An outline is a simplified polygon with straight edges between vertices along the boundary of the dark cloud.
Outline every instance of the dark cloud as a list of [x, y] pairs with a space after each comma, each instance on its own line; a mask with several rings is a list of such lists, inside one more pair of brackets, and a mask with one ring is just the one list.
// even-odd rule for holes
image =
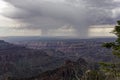
[[24, 23], [29, 24], [23, 27], [19, 27], [22, 29], [42, 29], [42, 30], [44, 34], [51, 29], [57, 29], [67, 24], [71, 25], [76, 31], [80, 36], [87, 36], [88, 33], [87, 33], [89, 26], [93, 25], [106, 24], [113, 24], [116, 18], [113, 18], [112, 8], [113, 9], [119, 6], [112, 0], [66, 0], [59, 2], [53, 2], [56, 0], [51, 0], [47, 1], [43, 0], [24, 0], [3, 0], [9, 3], [15, 7], [14, 12], [10, 13], [7, 13], [3, 15], [6, 16], [10, 18], [14, 19], [20, 22], [20, 23]]

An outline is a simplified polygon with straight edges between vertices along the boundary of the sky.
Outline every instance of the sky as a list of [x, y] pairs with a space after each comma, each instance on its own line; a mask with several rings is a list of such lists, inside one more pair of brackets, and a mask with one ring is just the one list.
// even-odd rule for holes
[[120, 19], [120, 0], [23, 0], [0, 0], [0, 36], [45, 36], [54, 37], [58, 36], [73, 37], [81, 38], [96, 37], [110, 37], [114, 36], [114, 35], [110, 33], [113, 29], [116, 24], [116, 21]]

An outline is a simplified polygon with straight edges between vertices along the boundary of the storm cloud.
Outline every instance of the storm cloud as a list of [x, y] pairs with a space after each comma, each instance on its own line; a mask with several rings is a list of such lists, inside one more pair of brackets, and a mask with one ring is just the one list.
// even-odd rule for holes
[[[61, 35], [67, 34], [69, 34], [65, 36], [71, 36], [69, 35], [76, 36], [88, 36], [88, 32], [89, 26], [94, 25], [113, 24], [114, 24], [117, 18], [118, 20], [120, 16], [120, 12], [118, 3], [120, 3], [112, 0], [60, 0], [62, 1], [54, 0], [15, 0], [3, 0], [12, 5], [13, 9], [13, 11], [7, 11], [7, 13], [2, 14], [7, 17], [17, 21], [21, 24], [26, 24], [23, 26], [21, 26], [17, 29], [32, 29], [34, 30], [39, 29], [41, 30], [43, 35], [45, 35], [56, 34], [58, 31], [58, 35], [60, 35], [61, 32], [63, 34]], [[64, 29], [66, 30], [63, 30]]]

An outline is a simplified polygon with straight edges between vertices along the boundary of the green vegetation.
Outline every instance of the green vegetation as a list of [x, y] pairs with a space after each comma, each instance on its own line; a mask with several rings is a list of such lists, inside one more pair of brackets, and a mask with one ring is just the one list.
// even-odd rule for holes
[[120, 21], [117, 21], [118, 25], [116, 26], [115, 27], [112, 33], [116, 35], [117, 37], [116, 41], [108, 43], [104, 43], [103, 46], [104, 47], [105, 47], [112, 50], [113, 57], [113, 61], [108, 63], [102, 62], [101, 64], [100, 62], [101, 66], [101, 69], [105, 72], [107, 77], [106, 80], [111, 80], [109, 79], [114, 80], [119, 80], [120, 78], [119, 79], [120, 75], [120, 64], [119, 60], [120, 56]]

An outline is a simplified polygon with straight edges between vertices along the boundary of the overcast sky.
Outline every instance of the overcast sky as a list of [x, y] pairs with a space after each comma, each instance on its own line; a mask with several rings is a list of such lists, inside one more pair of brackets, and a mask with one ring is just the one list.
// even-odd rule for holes
[[109, 33], [112, 29], [116, 23], [117, 19], [118, 21], [120, 17], [120, 0], [0, 0], [0, 36], [60, 36], [79, 37], [79, 38], [88, 37], [110, 36], [113, 35]]

